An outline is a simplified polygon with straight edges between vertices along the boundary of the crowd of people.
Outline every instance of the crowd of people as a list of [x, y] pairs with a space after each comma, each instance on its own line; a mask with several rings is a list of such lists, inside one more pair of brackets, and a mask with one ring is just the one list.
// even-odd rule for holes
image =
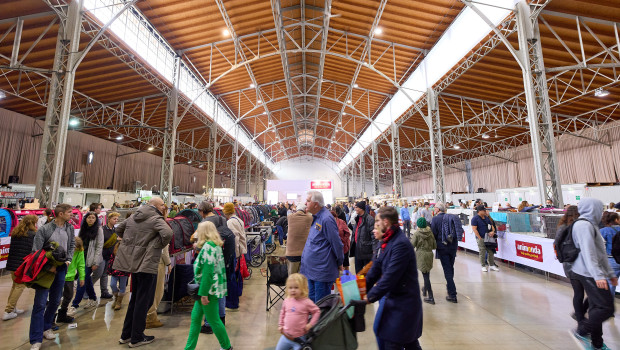
[[[320, 314], [316, 303], [329, 294], [343, 270], [350, 269], [349, 258], [353, 258], [355, 273], [365, 275], [368, 303], [379, 303], [373, 327], [379, 349], [422, 349], [418, 340], [422, 333], [422, 301], [432, 305], [436, 302], [430, 279], [435, 259], [439, 260], [446, 282], [446, 302], [458, 303], [453, 271], [459, 242], [464, 232], [460, 217], [446, 212], [451, 203], [413, 203], [413, 211], [405, 201], [400, 209], [363, 200], [353, 203], [326, 204], [320, 191], [308, 191], [305, 203], [275, 205], [270, 214], [276, 223], [278, 236], [287, 261], [286, 297], [282, 305], [278, 326], [282, 335], [275, 350], [301, 349], [298, 339], [317, 323]], [[24, 312], [15, 306], [26, 286], [36, 285], [29, 334], [31, 349], [39, 349], [44, 339], [56, 339], [57, 323], [72, 323], [79, 310], [100, 306], [100, 299], [112, 299], [112, 310], [121, 310], [130, 278], [132, 289], [119, 342], [132, 348], [152, 343], [155, 337], [145, 334], [145, 329], [164, 326], [157, 316], [157, 309], [163, 295], [165, 276], [170, 273], [171, 263], [168, 249], [173, 233], [165, 219], [170, 213], [162, 199], [154, 198], [119, 223], [120, 213], [108, 211], [105, 220], [100, 220], [101, 204], [94, 202], [84, 216], [77, 237], [70, 222], [73, 207], [61, 203], [41, 217], [25, 216], [13, 231], [7, 266], [13, 280], [3, 320], [11, 320]], [[586, 348], [607, 349], [602, 337], [602, 323], [614, 314], [613, 298], [620, 273], [620, 266], [611, 255], [612, 241], [620, 230], [620, 217], [613, 202], [606, 211], [601, 201], [584, 197], [577, 206], [567, 206], [557, 232], [569, 229], [579, 253], [576, 260], [564, 263], [565, 272], [571, 283], [574, 293], [572, 314], [578, 325], [571, 335]], [[243, 221], [236, 214], [234, 202], [221, 206], [223, 217], [216, 215], [213, 203], [205, 201], [188, 207], [197, 211], [203, 219], [192, 237], [194, 245], [194, 283], [198, 285], [185, 349], [196, 349], [199, 333], [215, 334], [221, 349], [233, 349], [225, 326], [226, 308], [239, 308], [239, 296], [230, 290], [229, 278], [238, 272], [247, 250], [247, 240]], [[499, 271], [494, 255], [497, 244], [497, 226], [489, 214], [487, 204], [476, 200], [470, 226], [477, 239], [482, 272]], [[48, 261], [41, 276], [23, 284], [20, 268], [25, 258], [43, 251]], [[523, 202], [518, 211], [541, 209]], [[418, 269], [422, 275], [423, 287], [418, 282]], [[179, 206], [170, 209], [179, 212], [186, 208]], [[100, 287], [99, 296], [94, 288], [97, 281]]]

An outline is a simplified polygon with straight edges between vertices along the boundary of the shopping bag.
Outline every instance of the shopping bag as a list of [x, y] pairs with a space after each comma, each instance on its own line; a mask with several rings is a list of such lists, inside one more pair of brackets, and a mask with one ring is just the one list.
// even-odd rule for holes
[[358, 288], [360, 295], [360, 300], [362, 300], [365, 298], [366, 294], [366, 283], [365, 276], [363, 275], [358, 275], [356, 280], [358, 287]]
[[[352, 300], [361, 300], [359, 289], [356, 280], [351, 280], [341, 285], [342, 290], [343, 302], [345, 306]], [[354, 313], [354, 308], [349, 308], [347, 311], [349, 318], [352, 318]]]
[[249, 277], [250, 275], [249, 270], [248, 270], [245, 258], [244, 254], [240, 255], [239, 264], [239, 270], [243, 279], [245, 279]]

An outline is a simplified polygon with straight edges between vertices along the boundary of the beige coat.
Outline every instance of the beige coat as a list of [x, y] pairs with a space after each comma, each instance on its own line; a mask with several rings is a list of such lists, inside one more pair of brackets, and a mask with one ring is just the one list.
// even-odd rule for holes
[[227, 225], [230, 230], [234, 233], [235, 237], [235, 253], [237, 258], [239, 258], [241, 254], [247, 254], [247, 240], [246, 233], [244, 228], [243, 221], [235, 215], [232, 215], [227, 221]]
[[301, 211], [296, 211], [296, 212], [288, 216], [288, 229], [286, 249], [286, 256], [296, 257], [297, 256], [301, 256], [306, 242], [313, 219], [312, 214], [307, 214]]
[[163, 248], [167, 246], [171, 240], [173, 233], [162, 214], [153, 206], [147, 205], [139, 208], [134, 215], [124, 221], [116, 227], [116, 232], [122, 239], [114, 262], [113, 269], [131, 273], [144, 273], [157, 274]]

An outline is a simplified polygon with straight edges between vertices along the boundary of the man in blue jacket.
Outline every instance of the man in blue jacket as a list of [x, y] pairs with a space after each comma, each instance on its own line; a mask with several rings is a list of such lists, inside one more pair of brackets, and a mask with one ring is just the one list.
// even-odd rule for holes
[[300, 273], [306, 276], [308, 280], [309, 293], [308, 297], [315, 303], [325, 296], [331, 294], [331, 287], [338, 277], [339, 272], [342, 268], [344, 256], [343, 251], [343, 245], [338, 232], [338, 228], [335, 219], [328, 209], [325, 207], [322, 193], [317, 191], [309, 191], [307, 194], [307, 211], [313, 215], [313, 220], [307, 240], [302, 253]]
[[374, 328], [379, 350], [415, 350], [421, 349], [418, 339], [422, 333], [423, 318], [416, 260], [412, 245], [398, 225], [398, 211], [393, 207], [383, 207], [378, 211], [374, 233], [375, 238], [382, 241], [371, 268], [366, 277], [368, 294], [367, 299], [370, 304], [379, 300], [379, 308], [375, 317]]
[[[446, 213], [446, 208], [444, 203], [437, 203], [435, 206], [435, 215], [432, 220], [431, 225], [431, 229], [437, 242], [436, 257], [440, 260], [444, 273], [447, 285], [447, 293], [446, 300], [453, 303], [457, 303], [457, 293], [454, 281], [454, 265], [457, 252], [459, 235], [462, 238], [463, 230], [460, 219], [455, 215]], [[446, 238], [452, 234], [452, 240]]]
[[403, 229], [409, 239], [411, 232], [411, 219], [408, 207], [408, 203], [406, 201], [400, 211], [401, 213], [401, 217], [403, 224]]

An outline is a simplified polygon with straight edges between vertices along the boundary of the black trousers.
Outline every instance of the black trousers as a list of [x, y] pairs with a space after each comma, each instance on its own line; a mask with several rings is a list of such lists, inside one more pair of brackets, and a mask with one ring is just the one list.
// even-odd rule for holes
[[380, 350], [420, 350], [422, 349], [420, 345], [418, 340], [415, 341], [411, 343], [406, 344], [402, 344], [394, 343], [387, 341], [383, 341], [383, 342], [379, 347]]
[[450, 251], [442, 250], [437, 252], [438, 257], [442, 265], [443, 270], [446, 281], [447, 293], [451, 298], [455, 298], [457, 295], [456, 287], [454, 281], [454, 266], [456, 254], [456, 251]]
[[371, 259], [363, 259], [356, 257], [355, 258], [355, 270], [356, 274], [364, 268], [364, 266], [365, 266], [373, 260]]
[[153, 302], [156, 286], [157, 275], [146, 273], [135, 273], [131, 275], [132, 283], [132, 289], [131, 296], [124, 322], [121, 339], [126, 339], [131, 338], [131, 343], [136, 343], [143, 340], [147, 313]]
[[66, 314], [68, 307], [72, 300], [74, 295], [74, 281], [65, 281], [63, 289], [62, 300], [61, 305], [59, 310], [59, 314], [61, 313]]
[[585, 298], [585, 291], [583, 286], [579, 280], [577, 280], [573, 273], [570, 272], [567, 274], [570, 279], [571, 285], [573, 289], [574, 296], [573, 297], [573, 304], [575, 315], [576, 321], [581, 322], [585, 318], [585, 314], [589, 306], [588, 298]]
[[583, 336], [591, 335], [592, 345], [596, 348], [601, 348], [603, 344], [603, 338], [602, 323], [614, 315], [614, 301], [610, 290], [601, 289], [597, 287], [595, 280], [593, 278], [585, 277], [572, 272], [571, 276], [575, 281], [582, 285], [586, 293], [589, 303], [588, 314], [588, 318], [583, 318], [578, 324], [578, 333]]
[[411, 221], [409, 220], [403, 220], [403, 230], [406, 234], [407, 237], [410, 238], [411, 232]]

